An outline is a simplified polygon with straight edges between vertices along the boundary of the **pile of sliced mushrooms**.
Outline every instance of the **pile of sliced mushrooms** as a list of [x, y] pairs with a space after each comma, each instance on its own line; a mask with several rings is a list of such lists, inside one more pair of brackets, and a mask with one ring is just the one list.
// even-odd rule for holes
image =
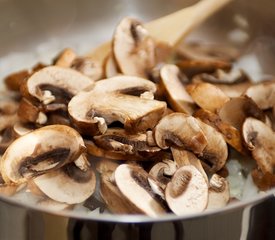
[[244, 71], [233, 66], [239, 54], [235, 49], [212, 47], [203, 44], [187, 43], [175, 50], [151, 37], [141, 23], [134, 19], [127, 17], [120, 22], [114, 32], [111, 49], [107, 57], [103, 62], [90, 56], [80, 57], [71, 49], [66, 49], [59, 54], [50, 65], [38, 64], [30, 70], [24, 70], [7, 76], [5, 82], [7, 89], [0, 102], [0, 148], [1, 152], [0, 179], [0, 194], [11, 196], [20, 191], [30, 192], [39, 198], [39, 204], [51, 202], [57, 209], [72, 208], [77, 204], [84, 204], [95, 195], [99, 196], [109, 212], [120, 214], [144, 214], [153, 217], [168, 213], [174, 213], [178, 215], [197, 213], [210, 209], [222, 208], [231, 201], [226, 163], [230, 160], [232, 148], [256, 164], [251, 174], [260, 192], [275, 187], [275, 80], [254, 83]]

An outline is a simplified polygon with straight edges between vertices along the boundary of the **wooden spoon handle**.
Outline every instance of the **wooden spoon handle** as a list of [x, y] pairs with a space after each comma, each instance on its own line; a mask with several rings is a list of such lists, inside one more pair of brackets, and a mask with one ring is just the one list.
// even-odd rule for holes
[[172, 46], [176, 46], [178, 44], [182, 41], [184, 37], [205, 20], [227, 4], [233, 0], [201, 0], [201, 1], [191, 6], [178, 11], [171, 14], [155, 20], [144, 25], [149, 32], [152, 36], [159, 40], [166, 42]]
[[[146, 28], [153, 37], [161, 41], [166, 42], [172, 46], [176, 46], [182, 41], [184, 37], [207, 18], [220, 9], [232, 0], [202, 0], [196, 4], [178, 11], [169, 15], [163, 17], [155, 20], [144, 25]], [[111, 42], [106, 42], [99, 46], [86, 55], [102, 63], [108, 54], [111, 48]]]

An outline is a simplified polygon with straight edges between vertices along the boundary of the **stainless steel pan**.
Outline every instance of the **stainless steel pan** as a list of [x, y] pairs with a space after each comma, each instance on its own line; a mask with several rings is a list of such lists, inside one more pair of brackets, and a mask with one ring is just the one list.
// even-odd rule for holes
[[[50, 0], [26, 0], [22, 1], [10, 0], [0, 0], [0, 76], [2, 77], [10, 72], [29, 66], [39, 60], [46, 61], [50, 59], [60, 50], [66, 47], [71, 47], [77, 49], [79, 54], [85, 53], [100, 43], [109, 39], [117, 22], [126, 15], [130, 15], [146, 21], [162, 16], [195, 2], [191, 0], [153, 0], [149, 1], [139, 0], [62, 0], [58, 1]], [[182, 226], [191, 231], [191, 235], [185, 234], [185, 239], [192, 236], [218, 237], [218, 230], [223, 234], [227, 232], [221, 239], [233, 239], [237, 236], [247, 236], [252, 221], [249, 217], [249, 209], [259, 206], [260, 202], [274, 201], [272, 197], [274, 192], [270, 191], [248, 200], [232, 204], [221, 210], [186, 216], [167, 215], [156, 219], [152, 219], [145, 216], [121, 216], [102, 214], [85, 214], [81, 212], [53, 212], [27, 203], [22, 204], [13, 199], [0, 196], [0, 239], [98, 239], [84, 236], [91, 236], [94, 224], [103, 223], [103, 232], [114, 226], [109, 224], [120, 223], [120, 231], [124, 232], [126, 224], [134, 232], [136, 227], [140, 237], [143, 231], [154, 223], [158, 222], [159, 233], [164, 231], [161, 224], [172, 224], [171, 230], [179, 230], [165, 239], [177, 239], [177, 232], [182, 233]], [[237, 0], [212, 17], [187, 38], [201, 40], [205, 42], [229, 43], [241, 49], [243, 55], [253, 55], [261, 69], [268, 75], [275, 74], [275, 16], [274, 12], [275, 4], [273, 0]], [[259, 70], [251, 68], [252, 73], [257, 76]], [[201, 229], [202, 235], [196, 233], [197, 226]], [[211, 229], [217, 231], [216, 235], [210, 234]], [[18, 231], [12, 231], [13, 226], [17, 226]], [[240, 23], [240, 17], [248, 22]], [[86, 234], [81, 232], [86, 225]], [[78, 223], [83, 227], [77, 229]], [[220, 224], [223, 224], [223, 228], [219, 228]], [[125, 239], [129, 236], [124, 233]], [[29, 57], [32, 52], [34, 57]], [[203, 228], [207, 225], [209, 229]], [[224, 227], [228, 223], [228, 228]], [[144, 229], [140, 230], [141, 225]]]

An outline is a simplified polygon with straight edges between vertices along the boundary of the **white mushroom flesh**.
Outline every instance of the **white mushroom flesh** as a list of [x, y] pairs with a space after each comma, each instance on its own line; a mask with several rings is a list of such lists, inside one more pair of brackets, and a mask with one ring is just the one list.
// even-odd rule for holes
[[178, 215], [191, 214], [201, 212], [206, 208], [208, 200], [208, 184], [203, 176], [195, 167], [190, 165], [191, 166], [183, 166], [177, 170], [172, 179], [167, 185], [165, 192], [165, 197], [168, 204], [170, 208], [174, 213]]

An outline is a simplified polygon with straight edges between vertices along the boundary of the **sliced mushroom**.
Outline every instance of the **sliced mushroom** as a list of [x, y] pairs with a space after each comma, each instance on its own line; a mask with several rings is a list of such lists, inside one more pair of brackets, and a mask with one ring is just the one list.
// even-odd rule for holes
[[216, 112], [219, 109], [227, 102], [230, 100], [228, 96], [219, 89], [219, 88], [212, 84], [208, 83], [194, 83], [186, 86], [186, 89], [196, 104], [198, 105], [202, 108], [208, 110], [212, 112]]
[[155, 139], [157, 144], [160, 148], [165, 149], [172, 145], [189, 150], [197, 154], [201, 154], [206, 146], [207, 145], [207, 141], [206, 137], [197, 120], [193, 117], [187, 115], [183, 113], [173, 113], [168, 115], [167, 115], [161, 119], [157, 125], [154, 130]]
[[171, 182], [168, 183], [165, 192], [165, 197], [169, 207], [175, 214], [180, 215], [196, 213], [201, 212], [206, 208], [208, 200], [208, 185], [205, 179], [201, 173], [194, 166], [190, 165], [188, 166], [183, 166], [178, 169], [173, 176]]
[[30, 123], [28, 124], [29, 123], [16, 122], [13, 127], [13, 130], [17, 138], [18, 137], [19, 137], [31, 132], [32, 131], [36, 129], [35, 125]]
[[266, 173], [275, 174], [274, 170], [275, 168], [275, 132], [269, 127], [261, 121], [251, 117], [248, 117], [244, 122], [242, 128], [242, 134], [246, 145], [251, 152], [253, 157], [256, 161], [258, 166], [264, 174]]
[[13, 73], [7, 76], [4, 80], [5, 84], [9, 90], [14, 91], [19, 91], [20, 89], [20, 87], [25, 80], [30, 76], [30, 72], [27, 70], [21, 70], [21, 71]]
[[186, 42], [177, 48], [177, 54], [179, 58], [188, 59], [199, 60], [210, 61], [223, 60], [221, 61], [231, 62], [235, 60], [239, 57], [240, 53], [239, 50], [233, 47], [225, 45], [211, 44], [205, 44], [201, 42]]
[[148, 173], [140, 167], [128, 164], [122, 164], [116, 169], [115, 174], [115, 180], [116, 184], [124, 196], [138, 208], [140, 209], [140, 211], [152, 217], [157, 217], [162, 214], [163, 214], [167, 211], [162, 204], [159, 196], [154, 193], [150, 186], [148, 182]]
[[167, 99], [169, 103], [175, 111], [186, 113], [192, 115], [196, 107], [194, 102], [190, 96], [185, 89], [184, 85], [183, 84], [185, 80], [182, 81], [182, 78], [184, 78], [184, 75], [181, 75], [179, 68], [175, 65], [169, 64], [167, 64], [162, 67], [160, 71], [161, 81], [162, 86], [165, 90]]
[[[207, 140], [207, 144], [202, 153], [203, 154], [199, 154], [199, 158], [205, 163], [204, 168], [211, 173], [214, 173], [218, 171], [224, 167], [227, 159], [228, 157], [228, 148], [226, 143], [221, 133], [220, 133], [214, 128], [209, 125], [206, 124], [199, 120], [198, 121], [199, 125], [203, 131], [205, 135]], [[207, 168], [205, 167], [208, 166]]]
[[55, 102], [67, 103], [71, 98], [79, 92], [92, 87], [93, 83], [90, 78], [72, 69], [69, 69], [56, 66], [50, 66], [41, 69], [33, 74], [25, 83], [22, 87], [21, 90], [22, 95], [27, 98], [41, 103], [45, 105]]
[[275, 174], [272, 174], [268, 172], [264, 173], [259, 169], [254, 169], [251, 173], [253, 181], [259, 189], [259, 190], [264, 191], [266, 191], [274, 187], [275, 187]]
[[239, 130], [240, 130], [243, 123], [247, 116], [248, 117], [254, 117], [263, 121], [265, 121], [265, 116], [263, 112], [256, 104], [253, 100], [248, 97], [243, 96], [241, 97], [233, 98], [229, 101], [227, 102], [219, 109], [218, 114], [220, 118], [223, 122], [227, 123]]
[[1, 168], [4, 181], [8, 183], [12, 182], [17, 183], [22, 183], [35, 176], [40, 175], [51, 170], [56, 169], [78, 158], [85, 149], [84, 143], [82, 138], [77, 131], [67, 126], [61, 125], [49, 125], [30, 132], [15, 140], [8, 148], [5, 152], [1, 160]]
[[124, 152], [115, 152], [109, 151], [105, 149], [99, 147], [91, 140], [85, 139], [84, 141], [87, 149], [87, 152], [91, 155], [98, 157], [104, 158], [108, 158], [114, 160], [144, 160], [144, 157], [139, 155], [140, 154], [127, 154]]
[[88, 57], [81, 57], [74, 59], [74, 61], [72, 63], [71, 68], [76, 70], [89, 77], [92, 81], [96, 81], [103, 78], [103, 69], [100, 63]]
[[148, 78], [148, 74], [150, 70], [154, 67], [156, 61], [155, 56], [155, 42], [150, 36], [146, 29], [137, 20], [126, 17], [119, 23], [115, 31], [113, 38], [112, 46], [114, 57], [117, 63], [120, 70], [123, 74]]
[[110, 56], [109, 54], [105, 60], [104, 66], [104, 70], [105, 76], [107, 78], [110, 78], [116, 76], [120, 74], [119, 71], [118, 67], [114, 58], [110, 53]]
[[195, 111], [194, 117], [198, 118], [205, 123], [213, 127], [218, 131], [223, 134], [223, 136], [228, 144], [229, 144], [239, 152], [243, 154], [246, 154], [246, 149], [243, 145], [242, 140], [241, 133], [239, 130], [227, 123], [222, 121], [220, 117], [216, 114], [209, 111], [207, 110], [201, 109], [196, 112]]
[[109, 159], [105, 158], [101, 158], [97, 163], [96, 166], [96, 170], [101, 174], [109, 173], [112, 174], [116, 169], [119, 165], [119, 163], [120, 162]]
[[155, 84], [148, 80], [134, 77], [124, 76], [120, 76], [96, 82], [95, 86], [92, 91], [79, 93], [70, 102], [68, 106], [68, 111], [74, 123], [79, 129], [83, 133], [91, 135], [96, 135], [104, 133], [107, 129], [107, 125], [117, 121], [121, 122], [127, 131], [137, 132], [138, 131], [144, 131], [148, 129], [152, 129], [160, 119], [166, 109], [166, 103], [160, 101], [143, 98], [136, 96], [148, 91], [153, 93], [155, 90]]
[[68, 68], [70, 68], [72, 64], [72, 63], [76, 57], [77, 56], [75, 52], [71, 49], [70, 48], [66, 48], [58, 55], [54, 61], [54, 65], [61, 67]]
[[165, 159], [160, 162], [157, 163], [150, 169], [149, 174], [151, 176], [155, 179], [160, 183], [162, 184], [162, 188], [165, 189], [165, 187], [170, 180], [173, 175], [177, 169], [177, 167], [176, 163], [172, 160]]
[[239, 83], [235, 83], [230, 85], [228, 84], [214, 84], [214, 85], [222, 90], [227, 96], [231, 98], [240, 97], [251, 85], [251, 83], [249, 82], [241, 82]]
[[176, 64], [184, 74], [185, 74], [190, 78], [191, 78], [196, 75], [202, 73], [211, 73], [215, 72], [216, 69], [230, 70], [232, 66], [232, 64], [228, 62], [219, 60], [210, 61], [200, 60], [180, 60], [182, 61], [178, 61]]
[[103, 135], [95, 136], [93, 138], [96, 145], [103, 149], [110, 151], [116, 152], [120, 152], [128, 154], [134, 154], [141, 151], [142, 152], [157, 152], [161, 149], [155, 146], [149, 146], [146, 133], [141, 133], [131, 134], [127, 133], [124, 129], [118, 128], [109, 128]]
[[203, 168], [201, 161], [191, 152], [183, 149], [179, 149], [174, 147], [171, 147], [171, 149], [174, 161], [176, 162], [178, 168], [185, 166], [191, 165], [197, 168], [204, 177], [207, 183], [208, 181], [208, 177]]
[[229, 201], [230, 197], [229, 183], [228, 182], [225, 178], [222, 177], [217, 174], [213, 174], [209, 182], [209, 187], [208, 202], [207, 209], [217, 209], [226, 206]]
[[110, 179], [110, 174], [103, 174], [101, 175], [100, 194], [107, 206], [108, 210], [109, 210], [113, 213], [120, 214], [142, 214], [143, 212], [131, 202], [124, 196], [116, 185]]
[[0, 132], [9, 127], [13, 126], [18, 119], [17, 113], [18, 107], [18, 102], [15, 101], [10, 99], [1, 99], [0, 104]]
[[250, 86], [243, 94], [251, 98], [257, 104], [259, 108], [265, 110], [271, 108], [275, 106], [275, 80], [271, 81], [268, 81], [264, 82], [254, 85]]
[[14, 184], [10, 183], [12, 184], [6, 184], [2, 177], [1, 170], [0, 173], [0, 195], [9, 196], [15, 195], [14, 194], [18, 191], [16, 190], [20, 187], [18, 185]]
[[93, 194], [95, 190], [96, 182], [95, 174], [88, 161], [84, 155], [82, 155], [76, 160], [80, 161], [84, 161], [86, 165], [83, 170], [76, 165], [77, 164], [72, 162], [67, 164], [61, 168], [48, 172], [40, 176], [34, 178], [33, 181], [42, 192], [50, 198], [56, 201], [69, 204], [75, 204], [83, 202], [87, 199]]
[[12, 127], [9, 127], [0, 132], [0, 153], [3, 154], [12, 142], [15, 140], [16, 136], [14, 132]]
[[242, 82], [249, 82], [248, 76], [241, 70], [239, 69], [234, 69], [234, 68], [227, 72], [221, 69], [218, 69], [212, 74], [203, 73], [195, 76], [192, 80], [194, 82], [202, 81], [211, 83], [224, 84], [230, 84], [230, 85]]

